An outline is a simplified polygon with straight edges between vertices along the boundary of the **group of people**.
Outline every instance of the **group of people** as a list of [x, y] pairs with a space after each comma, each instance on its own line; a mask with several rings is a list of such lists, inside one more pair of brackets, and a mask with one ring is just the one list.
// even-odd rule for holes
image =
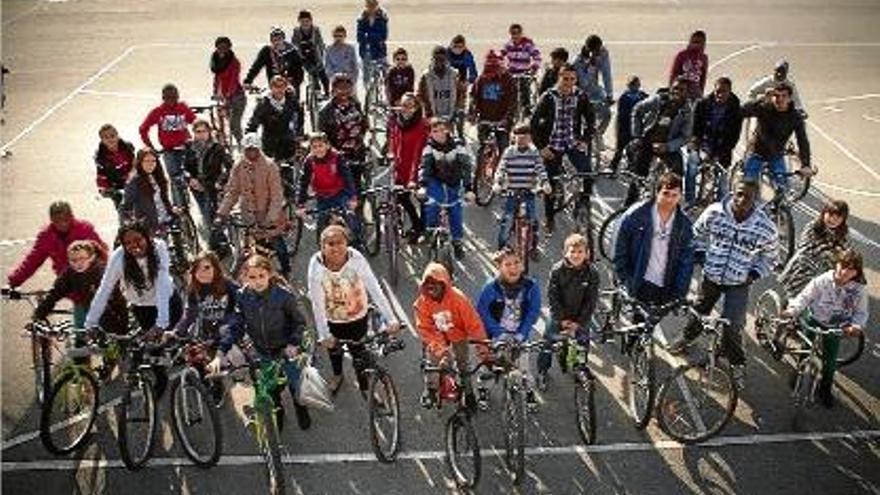
[[[344, 226], [319, 218], [319, 251], [310, 258], [306, 277], [313, 324], [307, 324], [291, 285], [291, 263], [282, 234], [290, 222], [283, 206], [293, 203], [297, 215], [306, 215], [306, 202], [314, 199], [320, 211], [342, 208], [355, 212], [365, 188], [368, 120], [354, 91], [360, 70], [366, 86], [378, 70], [387, 70], [388, 145], [393, 181], [409, 189], [399, 199], [409, 219], [411, 241], [417, 243], [427, 228], [438, 225], [440, 208], [448, 208], [455, 257], [464, 257], [464, 202], [472, 199], [474, 159], [455, 123], [463, 116], [477, 127], [478, 137], [494, 131], [501, 151], [495, 189], [521, 190], [528, 194], [528, 215], [536, 223], [535, 193], [551, 193], [567, 159], [578, 171], [591, 171], [591, 148], [610, 122], [610, 108], [616, 98], [616, 149], [611, 167], [625, 160], [632, 171], [645, 177], [654, 156], [668, 164], [648, 199], [633, 202], [620, 224], [613, 255], [614, 275], [634, 298], [649, 305], [686, 297], [695, 265], [703, 267], [696, 305], [699, 312], [709, 313], [723, 295], [722, 316], [731, 320], [723, 339], [724, 354], [739, 371], [746, 364], [741, 339], [750, 287], [776, 268], [777, 228], [759, 204], [758, 174], [769, 162], [777, 187], [785, 188], [785, 144], [795, 135], [802, 165], [809, 172], [810, 155], [803, 110], [785, 63], [753, 87], [752, 101], [740, 105], [729, 78], [718, 77], [710, 94], [702, 96], [707, 78], [706, 34], [698, 30], [671, 66], [669, 88], [649, 97], [634, 75], [621, 95], [613, 92], [610, 53], [598, 36], [590, 35], [572, 64], [566, 49], [556, 47], [538, 85], [537, 104], [521, 110], [528, 120], [516, 122], [517, 106], [531, 100], [529, 77], [536, 77], [541, 63], [540, 51], [518, 23], [510, 26], [510, 40], [499, 50], [489, 50], [479, 71], [462, 35], [433, 50], [430, 66], [417, 81], [406, 50], [399, 47], [387, 64], [388, 15], [375, 0], [369, 0], [357, 22], [358, 51], [345, 42], [346, 28], [335, 27], [332, 44], [326, 46], [310, 12], [302, 11], [289, 42], [282, 29], [274, 29], [242, 82], [241, 65], [227, 37], [217, 38], [211, 60], [215, 92], [228, 109], [231, 133], [242, 155], [216, 141], [210, 122], [197, 118], [170, 83], [162, 89], [162, 104], [151, 110], [139, 129], [144, 148], [136, 149], [110, 124], [102, 126], [96, 158], [98, 190], [114, 199], [122, 221], [111, 252], [89, 223], [76, 218], [68, 202], [52, 203], [47, 224], [21, 264], [9, 274], [8, 285], [19, 287], [50, 257], [58, 279], [34, 317], [43, 319], [62, 296], [74, 301], [76, 326], [125, 332], [130, 310], [142, 329], [156, 335], [199, 331], [218, 344], [210, 368], [217, 369], [232, 346], [248, 335], [261, 359], [291, 358], [310, 353], [306, 328], [313, 326], [332, 363], [331, 391], [342, 386], [342, 350], [336, 339], [359, 339], [367, 333], [369, 311], [379, 311], [394, 335], [401, 327], [366, 257], [357, 250], [357, 219]], [[428, 361], [439, 362], [451, 352], [461, 367], [469, 358], [468, 338], [530, 340], [546, 299], [551, 314], [543, 336], [549, 343], [563, 334], [585, 341], [598, 297], [599, 280], [588, 235], [570, 234], [564, 240], [562, 258], [553, 265], [546, 287], [524, 272], [521, 255], [507, 246], [513, 206], [508, 200], [498, 238], [497, 275], [472, 298], [457, 288], [446, 266], [432, 262], [425, 268], [413, 306], [414, 322]], [[848, 205], [833, 200], [804, 232], [796, 255], [779, 276], [790, 299], [786, 315], [809, 311], [818, 325], [842, 325], [850, 333], [860, 332], [867, 320], [867, 300], [862, 257], [852, 247], [847, 234]], [[264, 227], [262, 235], [278, 256], [280, 273], [266, 256], [251, 256], [236, 279], [225, 274], [218, 255], [209, 251], [193, 257], [187, 287], [176, 287], [169, 273], [170, 258], [165, 233], [192, 193], [205, 226], [223, 225], [235, 208], [247, 220]], [[692, 222], [681, 206], [694, 198], [694, 180], [701, 153], [729, 168], [744, 118], [758, 119], [740, 183]], [[289, 194], [280, 165], [296, 155], [304, 134], [299, 89], [307, 74], [327, 95], [311, 135], [294, 194]], [[244, 127], [245, 91], [263, 69], [270, 87]], [[535, 374], [524, 356], [519, 365], [532, 384], [544, 385], [552, 361], [549, 346], [540, 354]], [[437, 401], [437, 376], [426, 376], [423, 405]], [[830, 406], [833, 367], [829, 367], [819, 391]], [[700, 328], [694, 320], [675, 350], [685, 350]], [[545, 202], [546, 233], [555, 231], [554, 203]], [[295, 393], [300, 368], [288, 363], [284, 368]], [[362, 359], [354, 358], [360, 391], [366, 390]], [[305, 429], [310, 425], [308, 410], [296, 405], [297, 421]], [[472, 402], [486, 401], [485, 394], [466, 391]], [[159, 152], [148, 133], [158, 126]], [[833, 362], [835, 344], [829, 340], [827, 357]], [[426, 201], [420, 209], [413, 197]]]

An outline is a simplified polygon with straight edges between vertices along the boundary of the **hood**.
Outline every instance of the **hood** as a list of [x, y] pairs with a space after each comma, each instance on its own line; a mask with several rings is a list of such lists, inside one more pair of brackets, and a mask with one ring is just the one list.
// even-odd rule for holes
[[447, 292], [447, 294], [452, 285], [451, 278], [446, 268], [441, 264], [436, 262], [432, 262], [427, 265], [420, 281], [420, 286], [430, 277], [440, 281], [444, 283]]

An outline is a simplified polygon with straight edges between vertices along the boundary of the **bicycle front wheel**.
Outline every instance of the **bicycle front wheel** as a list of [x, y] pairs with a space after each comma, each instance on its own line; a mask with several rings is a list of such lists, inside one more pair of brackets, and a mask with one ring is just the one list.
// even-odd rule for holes
[[370, 385], [368, 402], [371, 440], [374, 452], [379, 462], [390, 463], [395, 460], [400, 446], [400, 429], [398, 396], [391, 376], [384, 372], [378, 372], [373, 375]]
[[88, 440], [97, 416], [99, 386], [94, 376], [88, 372], [73, 371], [60, 377], [47, 396], [41, 410], [40, 423], [40, 440], [49, 452], [56, 455], [64, 455], [76, 450]]
[[303, 230], [303, 221], [300, 217], [296, 215], [295, 207], [292, 203], [288, 203], [285, 207], [286, 216], [290, 224], [288, 229], [284, 233], [284, 240], [290, 256], [293, 257], [298, 251], [301, 242]]
[[122, 461], [129, 470], [136, 470], [142, 468], [152, 455], [158, 431], [158, 415], [151, 381], [141, 373], [137, 373], [129, 379], [117, 412], [118, 430], [118, 445]]
[[656, 394], [655, 359], [653, 341], [644, 342], [637, 340], [633, 345], [629, 354], [628, 392], [630, 409], [637, 429], [644, 429], [650, 420]]
[[665, 383], [658, 397], [658, 422], [662, 430], [677, 441], [689, 444], [702, 442], [720, 432], [733, 416], [738, 400], [738, 393], [732, 374], [728, 367], [722, 367], [706, 362], [678, 367]]
[[380, 216], [380, 227], [385, 243], [389, 267], [389, 274], [390, 282], [393, 287], [397, 287], [399, 280], [399, 259], [400, 233], [398, 227], [399, 218], [392, 214], [391, 216], [385, 215]]
[[371, 256], [375, 256], [379, 253], [381, 245], [381, 239], [379, 222], [380, 218], [374, 197], [366, 197], [361, 208], [361, 227], [362, 239], [367, 255]]
[[284, 474], [279, 434], [275, 420], [273, 405], [269, 403], [258, 406], [256, 410], [260, 448], [265, 462], [267, 482], [270, 495], [283, 495], [286, 491], [286, 480]]
[[596, 441], [596, 418], [595, 399], [594, 395], [595, 389], [595, 381], [588, 371], [582, 371], [578, 373], [576, 382], [574, 388], [574, 398], [576, 418], [576, 422], [581, 438], [586, 445], [593, 445]]
[[481, 473], [481, 455], [477, 437], [473, 426], [467, 414], [461, 411], [452, 415], [446, 423], [445, 436], [446, 460], [457, 486], [464, 488], [474, 488], [479, 481]]
[[512, 475], [514, 484], [519, 484], [525, 476], [525, 433], [526, 407], [522, 384], [516, 385], [509, 383], [506, 388], [503, 412], [503, 421], [505, 432], [505, 462]]
[[777, 269], [781, 271], [789, 261], [795, 250], [795, 229], [791, 212], [787, 207], [779, 206], [774, 213], [774, 220], [776, 224], [778, 233], [778, 248]]
[[199, 467], [206, 468], [215, 465], [220, 458], [222, 447], [222, 431], [217, 410], [214, 406], [213, 400], [204, 385], [198, 372], [193, 368], [187, 368], [181, 374], [179, 379], [173, 382], [171, 392], [171, 403], [172, 425], [186, 455]]
[[497, 153], [488, 146], [484, 146], [479, 155], [479, 162], [476, 167], [474, 185], [475, 201], [478, 206], [486, 206], [490, 205], [494, 197], [494, 193], [492, 189], [495, 178], [495, 172], [497, 164]]

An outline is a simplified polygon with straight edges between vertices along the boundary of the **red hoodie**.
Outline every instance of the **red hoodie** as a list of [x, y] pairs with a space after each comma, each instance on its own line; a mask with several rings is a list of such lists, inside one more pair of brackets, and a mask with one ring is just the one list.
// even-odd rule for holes
[[170, 106], [163, 103], [152, 110], [147, 116], [139, 128], [142, 140], [146, 146], [154, 148], [149, 136], [149, 131], [152, 126], [158, 125], [158, 134], [159, 142], [164, 150], [170, 150], [185, 145], [191, 137], [187, 127], [197, 118], [192, 110], [182, 101]]
[[215, 73], [214, 80], [214, 88], [215, 94], [219, 94], [225, 99], [229, 100], [243, 90], [240, 76], [241, 66], [239, 60], [233, 57], [228, 66], [221, 72]]
[[[51, 259], [53, 272], [58, 276], [68, 267], [67, 248], [76, 240], [92, 240], [97, 242], [104, 252], [108, 248], [97, 233], [93, 225], [87, 221], [72, 219], [67, 234], [63, 236], [56, 231], [51, 224], [44, 227], [38, 234], [30, 251], [20, 263], [8, 274], [8, 284], [12, 287], [17, 287], [23, 284], [37, 271], [47, 258]], [[75, 294], [70, 297], [75, 302], [82, 302], [86, 299], [79, 294]]]
[[684, 76], [689, 82], [689, 96], [696, 98], [701, 97], [704, 90], [709, 63], [707, 55], [701, 50], [687, 48], [677, 53], [670, 70], [669, 85], [671, 86], [675, 79], [679, 76]]
[[404, 122], [400, 114], [391, 119], [389, 142], [389, 147], [394, 158], [394, 181], [396, 185], [406, 185], [412, 182], [416, 182], [418, 169], [421, 162], [421, 156], [427, 142], [429, 131], [429, 126], [427, 120], [421, 116], [421, 112]]

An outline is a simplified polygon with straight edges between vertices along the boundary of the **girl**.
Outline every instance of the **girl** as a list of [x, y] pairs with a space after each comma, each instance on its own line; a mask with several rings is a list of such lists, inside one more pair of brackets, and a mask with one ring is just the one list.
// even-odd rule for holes
[[[201, 252], [193, 261], [190, 270], [190, 284], [187, 293], [186, 309], [183, 316], [176, 326], [175, 330], [178, 335], [190, 334], [195, 331], [199, 333], [198, 338], [218, 342], [223, 330], [227, 331], [234, 321], [235, 297], [239, 289], [239, 285], [225, 274], [221, 265], [219, 257], [211, 251]], [[198, 319], [200, 325], [196, 328], [191, 328]]]
[[[391, 119], [390, 134], [390, 148], [394, 161], [394, 181], [395, 185], [405, 186], [410, 189], [415, 189], [417, 175], [422, 153], [427, 141], [429, 130], [428, 122], [423, 116], [422, 110], [416, 95], [410, 91], [401, 98], [400, 111], [395, 113]], [[407, 235], [411, 243], [416, 243], [424, 231], [424, 225], [421, 217], [413, 201], [411, 192], [405, 191], [400, 193], [397, 199], [402, 205], [410, 221], [412, 228]]]
[[119, 138], [118, 132], [112, 124], [104, 124], [99, 131], [100, 142], [94, 157], [96, 168], [96, 181], [99, 193], [112, 199], [118, 211], [122, 198], [122, 193], [133, 167], [135, 155], [134, 145]]
[[128, 220], [136, 219], [144, 223], [151, 233], [156, 234], [163, 230], [163, 226], [173, 219], [173, 209], [168, 193], [168, 182], [162, 168], [158, 166], [159, 162], [157, 153], [151, 149], [146, 148], [138, 151], [135, 160], [135, 167], [136, 173], [126, 185], [121, 208], [121, 215]]
[[[269, 259], [258, 254], [247, 259], [243, 267], [245, 286], [237, 293], [235, 307], [235, 323], [227, 335], [222, 336], [218, 353], [209, 366], [211, 372], [216, 373], [232, 345], [240, 342], [245, 334], [252, 340], [258, 361], [269, 361], [284, 358], [282, 367], [288, 380], [288, 387], [294, 402], [298, 425], [303, 430], [310, 428], [311, 420], [307, 408], [296, 402], [301, 367], [304, 360], [298, 358], [304, 351], [305, 320], [299, 310], [296, 298], [281, 276], [275, 272]], [[278, 428], [282, 429], [284, 416], [279, 390], [275, 399]]]
[[848, 203], [838, 200], [833, 200], [824, 205], [819, 215], [808, 228], [804, 229], [798, 244], [796, 252], [780, 275], [780, 281], [784, 287], [788, 299], [794, 298], [806, 285], [809, 281], [818, 275], [832, 269], [837, 255], [850, 246], [847, 223], [848, 213]]
[[[169, 271], [170, 258], [166, 242], [152, 238], [150, 231], [145, 223], [136, 221], [123, 224], [119, 230], [116, 243], [118, 247], [111, 254], [105, 271], [86, 317], [85, 324], [86, 329], [97, 328], [104, 314], [113, 292], [118, 284], [121, 292], [141, 330], [152, 334], [154, 329], [161, 331], [171, 328], [179, 319], [182, 311], [182, 304], [179, 297], [173, 290], [172, 280]], [[157, 398], [161, 395], [167, 384], [167, 375], [163, 367], [154, 367], [156, 381], [154, 388]]]

